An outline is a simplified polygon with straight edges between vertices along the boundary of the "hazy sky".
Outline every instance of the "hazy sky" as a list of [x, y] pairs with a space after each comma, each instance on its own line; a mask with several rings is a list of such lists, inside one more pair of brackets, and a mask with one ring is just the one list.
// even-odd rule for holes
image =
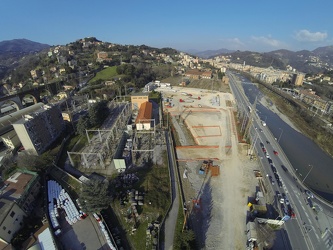
[[333, 0], [251, 0], [226, 1], [222, 0], [195, 1], [175, 0], [154, 1], [148, 0], [98, 0], [94, 1], [62, 0], [55, 1], [43, 0], [0, 0], [0, 41], [22, 38], [51, 45], [63, 45], [85, 37], [93, 36], [100, 40], [119, 44], [144, 45], [161, 48], [168, 47], [186, 51], [190, 49], [203, 50], [224, 48], [234, 50], [269, 51], [279, 49], [287, 49], [295, 51], [305, 49], [311, 50], [321, 46], [333, 45]]

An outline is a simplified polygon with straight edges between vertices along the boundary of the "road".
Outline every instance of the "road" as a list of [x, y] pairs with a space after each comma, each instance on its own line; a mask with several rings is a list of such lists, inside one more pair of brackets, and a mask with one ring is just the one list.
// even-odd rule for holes
[[178, 186], [176, 180], [176, 167], [172, 141], [168, 132], [165, 132], [166, 141], [168, 157], [168, 162], [170, 173], [170, 178], [172, 194], [172, 203], [171, 208], [165, 220], [164, 225], [164, 236], [165, 234], [164, 244], [161, 244], [161, 249], [169, 250], [173, 250], [174, 234], [177, 220], [179, 208], [179, 199], [180, 201]]
[[[284, 224], [284, 228], [287, 234], [283, 235], [281, 240], [284, 241], [284, 249], [331, 249], [327, 239], [323, 240], [323, 234], [329, 235], [330, 231], [323, 232], [320, 226], [320, 222], [314, 210], [309, 205], [315, 203], [319, 205], [322, 210], [327, 209], [325, 213], [331, 213], [331, 208], [317, 199], [307, 199], [302, 183], [307, 176], [303, 176], [301, 180], [297, 180], [297, 175], [294, 173], [293, 168], [284, 154], [278, 143], [278, 139], [275, 138], [266, 126], [262, 126], [259, 116], [256, 114], [250, 117], [254, 117], [250, 131], [250, 135], [255, 143], [254, 148], [258, 155], [268, 179], [271, 175], [274, 180], [274, 175], [273, 170], [262, 148], [264, 147], [276, 169], [277, 174], [282, 183], [282, 187], [277, 186], [277, 180], [275, 185], [271, 185], [270, 190], [274, 198], [273, 202], [273, 206], [280, 212], [281, 218], [284, 217], [280, 202], [277, 197], [277, 191], [287, 196], [290, 202], [290, 205], [296, 214], [296, 218], [287, 220]], [[233, 75], [229, 74], [230, 85], [233, 92], [238, 103], [239, 112], [245, 112], [249, 113], [248, 107], [250, 104], [241, 89], [241, 85]], [[286, 166], [286, 171], [283, 170], [282, 165]], [[278, 151], [278, 155], [274, 155], [274, 151]], [[266, 183], [270, 183], [269, 179]]]

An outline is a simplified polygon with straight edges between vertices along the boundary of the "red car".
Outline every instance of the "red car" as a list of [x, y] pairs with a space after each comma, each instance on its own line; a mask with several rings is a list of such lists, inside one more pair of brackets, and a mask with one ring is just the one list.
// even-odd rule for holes
[[291, 218], [295, 218], [296, 216], [292, 208], [289, 209], [289, 214]]
[[274, 150], [274, 152], [273, 150], [274, 155], [278, 155], [278, 152]]

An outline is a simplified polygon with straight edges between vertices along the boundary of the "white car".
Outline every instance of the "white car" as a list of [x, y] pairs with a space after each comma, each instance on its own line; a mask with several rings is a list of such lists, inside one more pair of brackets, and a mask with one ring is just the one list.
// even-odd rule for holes
[[267, 152], [266, 154], [266, 158], [270, 158], [270, 156]]
[[314, 196], [310, 191], [306, 190], [305, 192], [309, 199], [310, 198], [314, 198]]

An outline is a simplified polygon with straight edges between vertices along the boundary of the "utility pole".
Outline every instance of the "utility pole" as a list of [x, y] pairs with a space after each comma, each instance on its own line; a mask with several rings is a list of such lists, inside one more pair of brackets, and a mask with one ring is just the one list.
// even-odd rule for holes
[[252, 124], [252, 121], [254, 118], [256, 112], [257, 96], [254, 103], [252, 106], [252, 111], [250, 113], [249, 120], [245, 129], [245, 130], [243, 138], [247, 138], [250, 128]]

